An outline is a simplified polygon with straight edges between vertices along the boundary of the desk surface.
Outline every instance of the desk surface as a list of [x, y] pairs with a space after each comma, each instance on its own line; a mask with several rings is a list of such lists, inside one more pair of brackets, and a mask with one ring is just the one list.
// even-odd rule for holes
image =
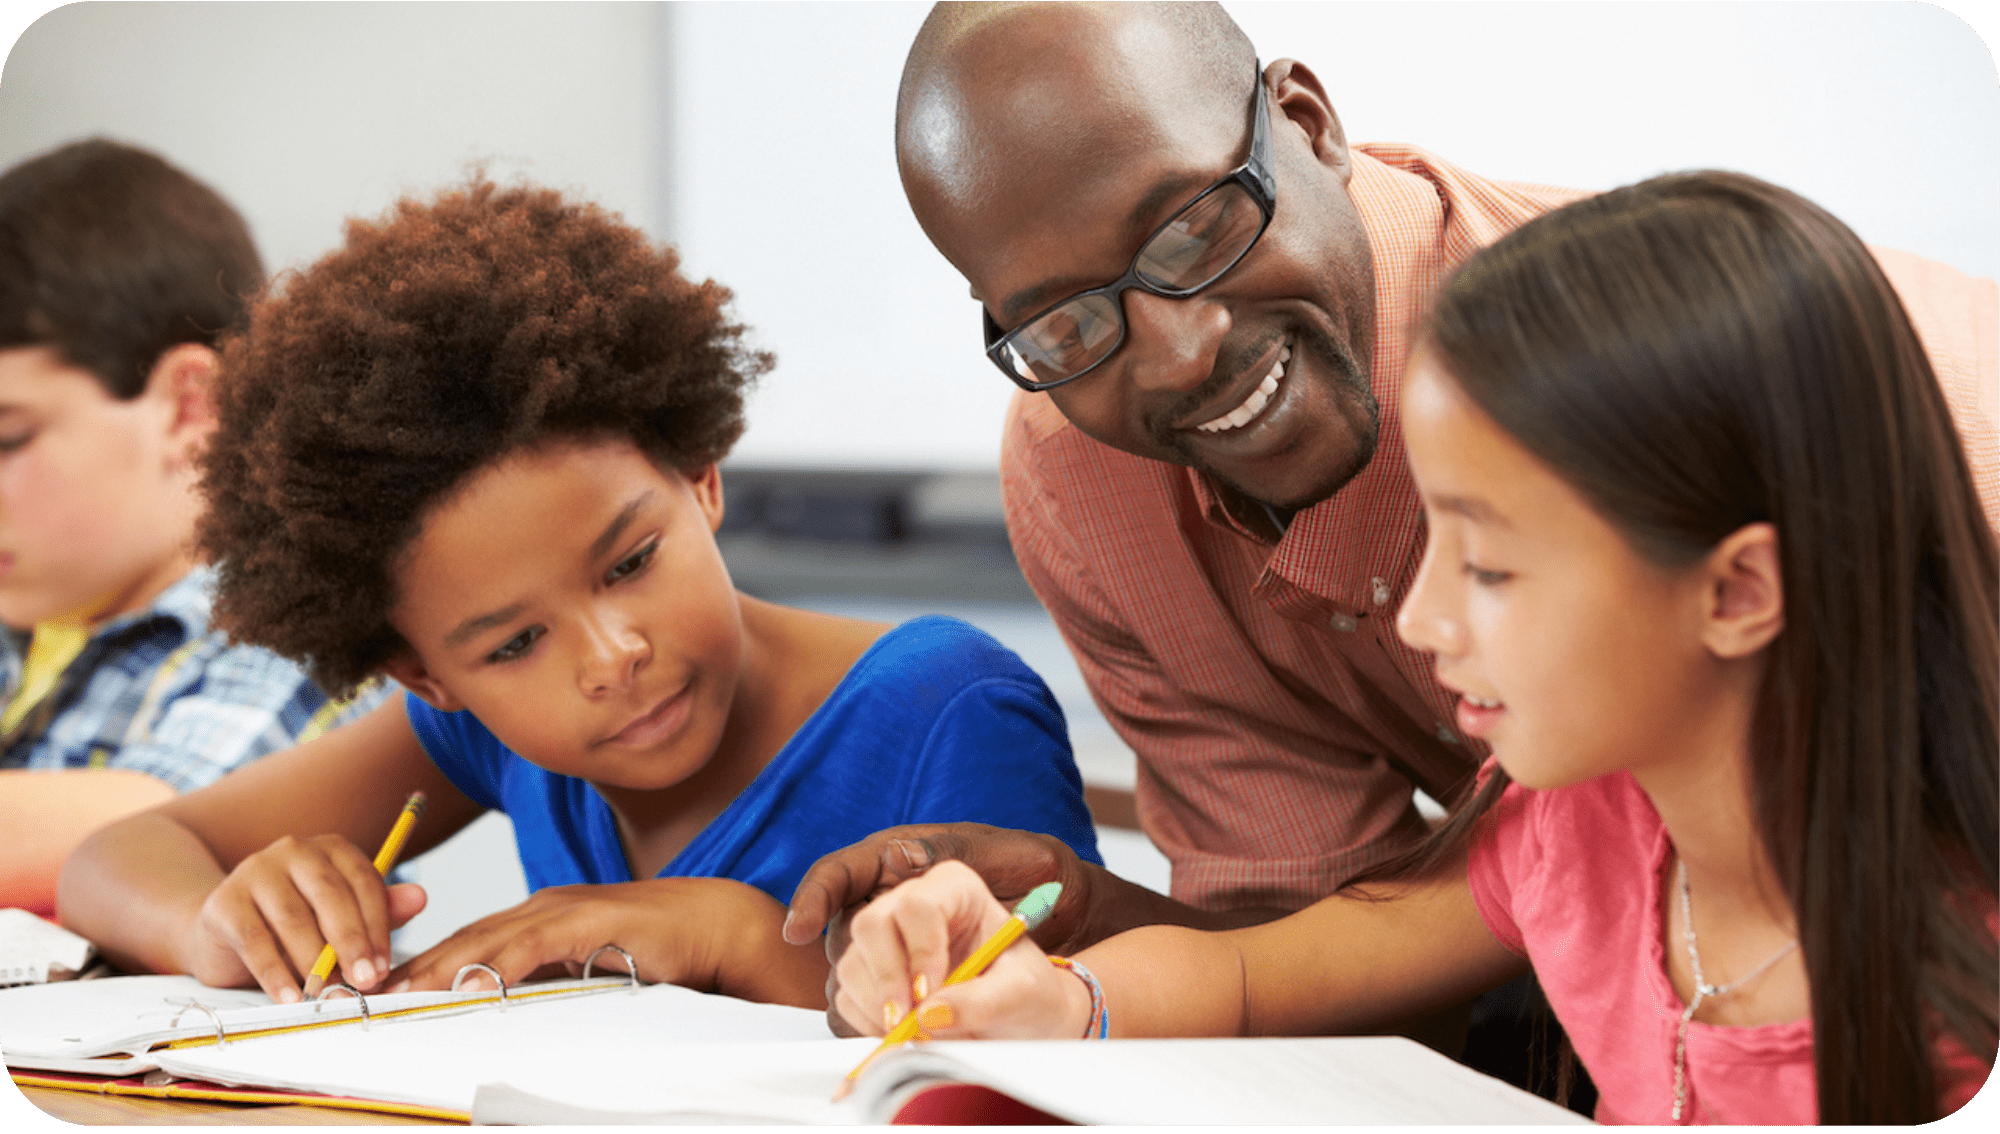
[[239, 1104], [192, 1100], [111, 1096], [88, 1092], [14, 1085], [31, 1104], [60, 1121], [82, 1125], [292, 1125], [311, 1126], [356, 1125], [454, 1125], [436, 1119], [298, 1105]]

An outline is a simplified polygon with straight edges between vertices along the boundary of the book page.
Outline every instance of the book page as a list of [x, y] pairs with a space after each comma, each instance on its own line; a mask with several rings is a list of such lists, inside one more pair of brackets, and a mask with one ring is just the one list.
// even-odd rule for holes
[[475, 1095], [471, 1119], [477, 1124], [795, 1124], [850, 1125], [871, 1121], [854, 1097], [836, 1104], [831, 1096], [848, 1073], [880, 1043], [876, 1038], [848, 1038], [795, 1043], [648, 1046], [616, 1050], [603, 1060], [572, 1054], [481, 1085]]
[[52, 978], [65, 979], [81, 970], [96, 952], [91, 942], [26, 910], [15, 908], [0, 908], [0, 986], [43, 982]]
[[1083, 1124], [1202, 1125], [1319, 1124], [1588, 1124], [1582, 1116], [1473, 1070], [1407, 1038], [1369, 1037], [1083, 1041], [942, 1041], [908, 1049], [881, 1060], [864, 1075], [856, 1091], [871, 1105], [906, 1097], [910, 1086], [925, 1079], [981, 1083], [1046, 1112]]
[[0, 990], [0, 1051], [12, 1065], [23, 1054], [93, 1054], [101, 1050], [118, 1050], [132, 1045], [118, 1041], [167, 1031], [178, 1014], [199, 1026], [207, 1017], [186, 1009], [196, 1001], [218, 1012], [272, 1005], [272, 1000], [258, 989], [214, 989], [189, 976], [132, 976], [18, 987]]
[[748, 1002], [667, 985], [649, 985], [630, 993], [621, 991], [438, 1017], [412, 1017], [357, 1026], [294, 1033], [157, 1053], [160, 1068], [176, 1075], [230, 1084], [345, 1095], [470, 1113], [477, 1086], [487, 1083], [540, 1084], [546, 1080], [610, 1084], [630, 1075], [645, 1083], [662, 1083], [673, 1065], [662, 1050], [685, 1045], [769, 1045], [829, 1040], [823, 1012]]

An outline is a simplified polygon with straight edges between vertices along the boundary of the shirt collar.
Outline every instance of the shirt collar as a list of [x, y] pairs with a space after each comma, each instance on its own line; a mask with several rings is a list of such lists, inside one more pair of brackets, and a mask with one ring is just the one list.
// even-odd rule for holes
[[198, 565], [166, 588], [145, 607], [116, 617], [99, 626], [92, 636], [94, 640], [109, 638], [143, 623], [169, 621], [180, 624], [183, 642], [206, 633], [209, 629], [216, 572], [212, 565]]

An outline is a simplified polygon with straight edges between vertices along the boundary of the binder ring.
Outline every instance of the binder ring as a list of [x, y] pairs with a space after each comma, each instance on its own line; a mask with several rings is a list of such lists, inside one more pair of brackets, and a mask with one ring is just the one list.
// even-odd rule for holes
[[508, 1005], [508, 987], [495, 968], [485, 963], [476, 962], [463, 965], [458, 971], [452, 983], [451, 990], [455, 992], [460, 990], [461, 984], [471, 970], [482, 970], [494, 979], [499, 992], [501, 1011], [505, 1011]]
[[364, 1031], [371, 1027], [370, 1011], [365, 998], [353, 985], [343, 982], [330, 983], [322, 989], [315, 999], [316, 1003], [325, 1001], [329, 996], [337, 992], [345, 992], [356, 1000], [359, 1006], [360, 1016]]
[[197, 1010], [207, 1015], [215, 1025], [215, 1042], [218, 1047], [226, 1045], [227, 1040], [224, 1027], [216, 1011], [203, 1003], [191, 1000], [174, 1016], [169, 1026], [178, 1027], [181, 1018], [190, 1010]]
[[629, 990], [636, 995], [640, 983], [636, 974], [636, 964], [631, 954], [617, 945], [608, 943], [595, 949], [584, 962], [581, 979], [588, 980], [591, 976], [592, 963], [599, 954], [608, 950], [618, 953], [625, 961], [630, 979]]

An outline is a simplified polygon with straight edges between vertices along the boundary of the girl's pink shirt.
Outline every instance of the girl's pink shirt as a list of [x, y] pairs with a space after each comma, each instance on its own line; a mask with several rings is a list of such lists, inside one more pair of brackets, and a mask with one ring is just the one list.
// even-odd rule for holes
[[[1651, 802], [1629, 775], [1616, 772], [1572, 787], [1540, 792], [1509, 786], [1470, 855], [1472, 895], [1488, 927], [1507, 948], [1529, 959], [1580, 1060], [1600, 1093], [1596, 1118], [1603, 1123], [1666, 1124], [1672, 1120], [1675, 1039], [1684, 1004], [1665, 976], [1661, 914], [1670, 840]], [[1689, 1022], [1685, 1061], [1688, 1085], [1684, 1122], [1710, 1124], [1812, 1124], [1817, 1120], [1810, 1019], [1741, 1028]], [[1990, 1070], [1958, 1048], [1941, 1102], [1946, 1114], [1975, 1095]]]

